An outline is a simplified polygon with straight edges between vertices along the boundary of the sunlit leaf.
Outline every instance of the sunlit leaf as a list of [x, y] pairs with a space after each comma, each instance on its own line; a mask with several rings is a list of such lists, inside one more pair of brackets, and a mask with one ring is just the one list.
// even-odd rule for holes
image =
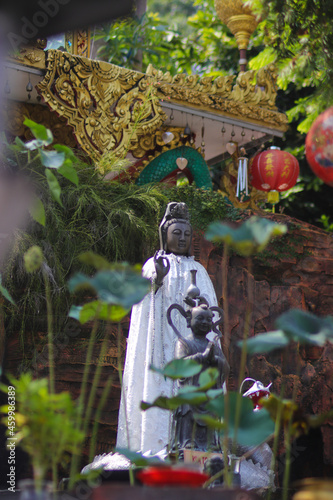
[[77, 159], [72, 149], [67, 146], [59, 144], [54, 144], [53, 147], [56, 151], [64, 153], [66, 158], [67, 160], [67, 158], [73, 162], [77, 161]]
[[328, 341], [333, 342], [333, 317], [329, 316], [321, 318], [309, 312], [296, 309], [293, 309], [281, 315], [276, 321], [276, 326], [283, 331], [292, 340], [305, 344], [311, 344], [319, 346], [323, 346], [327, 340]]
[[160, 373], [164, 376], [168, 378], [175, 379], [184, 379], [192, 377], [197, 374], [202, 370], [202, 366], [195, 361], [190, 359], [181, 358], [179, 359], [174, 359], [165, 365], [164, 369], [160, 369], [150, 365], [150, 370]]
[[[237, 428], [237, 443], [246, 446], [256, 446], [268, 439], [274, 432], [274, 423], [267, 410], [263, 409], [257, 411], [253, 411], [253, 403], [247, 398], [241, 397], [241, 407], [239, 424]], [[235, 422], [236, 410], [236, 404], [238, 395], [235, 391], [228, 394], [228, 412], [229, 416], [228, 423], [228, 437], [235, 439], [237, 422]], [[209, 411], [220, 419], [224, 419], [225, 411], [226, 396], [222, 396], [209, 402], [206, 406]]]
[[[285, 347], [291, 342], [282, 330], [278, 330], [265, 333], [258, 334], [253, 337], [248, 339], [246, 343], [247, 350], [247, 354], [266, 353], [270, 352], [276, 349], [280, 349]], [[236, 343], [242, 348], [243, 342], [244, 341], [240, 341]]]
[[[290, 419], [292, 419], [294, 414], [298, 408], [297, 404], [291, 400], [283, 399], [271, 393], [268, 398], [264, 398], [259, 401], [270, 414], [272, 419], [275, 421], [279, 412], [281, 412], [281, 418], [282, 422], [289, 422]], [[278, 408], [281, 406], [281, 409]]]
[[0, 291], [1, 295], [14, 305], [15, 305], [15, 303], [11, 296], [6, 288], [2, 286], [2, 276], [0, 273]]
[[37, 222], [44, 226], [45, 226], [46, 218], [45, 210], [44, 205], [40, 198], [36, 197], [35, 197], [32, 204], [29, 208], [29, 211], [33, 219]]
[[116, 322], [120, 321], [129, 313], [130, 309], [125, 309], [118, 305], [111, 305], [103, 303], [99, 301], [93, 301], [80, 306], [72, 306], [69, 312], [69, 316], [80, 321], [81, 324], [84, 324], [96, 318], [102, 320]]
[[45, 173], [50, 190], [51, 194], [54, 199], [54, 200], [58, 202], [60, 206], [63, 206], [60, 196], [61, 196], [61, 188], [54, 174], [48, 169], [47, 170], [46, 168]]
[[214, 222], [210, 224], [205, 235], [207, 240], [215, 242], [223, 242], [227, 244], [242, 256], [250, 256], [263, 250], [271, 240], [273, 238], [285, 234], [287, 230], [287, 226], [275, 223], [267, 219], [265, 219], [254, 216], [244, 222], [239, 226], [235, 228], [220, 222]]
[[212, 429], [221, 430], [225, 428], [225, 423], [218, 419], [212, 417], [211, 415], [207, 414], [197, 414], [195, 412], [193, 416], [196, 421], [200, 423], [204, 423], [207, 427]]
[[290, 432], [292, 437], [297, 437], [308, 432], [310, 427], [308, 417], [300, 406], [292, 400], [282, 399], [272, 393], [268, 398], [262, 398], [259, 403], [268, 411], [272, 419], [275, 421], [279, 418], [283, 426], [286, 428], [291, 424]]
[[50, 145], [53, 141], [53, 137], [52, 132], [43, 125], [26, 118], [23, 123], [26, 126], [30, 129], [35, 138], [41, 141], [42, 141], [44, 146]]
[[72, 164], [71, 160], [66, 159], [64, 162], [58, 169], [59, 174], [66, 178], [70, 181], [78, 187], [79, 181], [78, 175], [76, 170], [72, 165]]

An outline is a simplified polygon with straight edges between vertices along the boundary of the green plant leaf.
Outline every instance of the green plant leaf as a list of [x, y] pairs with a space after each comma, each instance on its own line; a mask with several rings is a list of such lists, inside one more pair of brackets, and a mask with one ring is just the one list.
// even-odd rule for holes
[[277, 319], [275, 324], [279, 329], [283, 330], [287, 337], [297, 342], [304, 344], [311, 344], [319, 346], [323, 346], [327, 340], [333, 343], [333, 317], [329, 316], [321, 318], [309, 312], [296, 309], [293, 309], [283, 314]]
[[53, 137], [52, 132], [43, 125], [26, 118], [23, 123], [26, 126], [30, 129], [35, 138], [41, 141], [42, 141], [43, 145], [47, 146], [51, 144], [53, 141]]
[[54, 199], [54, 200], [58, 202], [60, 206], [63, 206], [60, 196], [61, 196], [61, 188], [54, 174], [48, 169], [47, 170], [46, 168], [45, 173], [50, 190], [51, 194]]
[[26, 150], [25, 144], [19, 137], [15, 137], [15, 141], [14, 141], [16, 146], [16, 150], [23, 152]]
[[2, 286], [2, 276], [0, 272], [0, 292], [4, 298], [5, 298], [14, 305], [16, 305], [14, 301], [6, 288]]
[[73, 162], [77, 161], [77, 159], [72, 149], [67, 146], [59, 144], [55, 144], [54, 146], [53, 144], [53, 149], [57, 150], [56, 151], [64, 153], [66, 158], [67, 159], [71, 160]]
[[244, 222], [239, 227], [234, 228], [220, 222], [214, 222], [210, 224], [205, 235], [207, 240], [215, 242], [223, 242], [227, 244], [242, 256], [250, 256], [263, 250], [271, 240], [273, 237], [281, 236], [287, 232], [287, 226], [275, 223], [265, 219], [254, 216]]
[[30, 214], [35, 221], [39, 223], [43, 226], [45, 226], [46, 221], [46, 217], [44, 205], [40, 198], [36, 197], [35, 197], [32, 204], [29, 208], [29, 210]]
[[51, 168], [58, 169], [64, 163], [65, 159], [65, 155], [63, 152], [49, 151], [45, 151], [41, 150], [40, 152], [42, 165], [46, 167]]
[[154, 464], [160, 464], [162, 465], [166, 463], [169, 463], [171, 461], [168, 459], [164, 460], [166, 459], [161, 460], [159, 457], [155, 456], [151, 457], [147, 457], [138, 452], [134, 452], [128, 449], [120, 448], [115, 448], [115, 452], [116, 452], [126, 457], [132, 463], [139, 467], [143, 467], [148, 466]]
[[[195, 406], [198, 406], [208, 401], [208, 398], [206, 394], [202, 392], [185, 392], [185, 389], [177, 395], [169, 398], [165, 396], [160, 396], [151, 403], [149, 403], [142, 401], [140, 406], [142, 410], [146, 410], [150, 408], [157, 407], [162, 409], [173, 410], [177, 409], [179, 406], [187, 404]], [[192, 387], [187, 385], [186, 389], [190, 390]]]
[[159, 373], [168, 378], [175, 379], [182, 379], [189, 378], [199, 373], [202, 369], [202, 365], [193, 360], [189, 359], [179, 358], [181, 359], [174, 359], [165, 365], [166, 366], [162, 369], [157, 368], [151, 365], [150, 368], [153, 371]]
[[[252, 402], [247, 398], [241, 397], [241, 407], [239, 423], [237, 430], [237, 443], [246, 446], [257, 446], [269, 438], [274, 432], [274, 423], [269, 414], [265, 409], [254, 411]], [[229, 418], [228, 423], [228, 434], [230, 438], [235, 439], [236, 424], [235, 420], [236, 410], [236, 405], [238, 394], [235, 392], [229, 392], [228, 397], [229, 406], [228, 409]], [[209, 402], [206, 406], [208, 410], [220, 419], [224, 419], [226, 396], [222, 396]], [[224, 434], [222, 429], [221, 434]]]
[[[281, 349], [287, 346], [291, 342], [282, 330], [277, 330], [269, 332], [258, 334], [253, 337], [248, 339], [246, 343], [247, 351], [248, 354], [265, 353], [270, 352], [276, 349]], [[242, 348], [243, 342], [244, 341], [240, 341], [236, 343]]]
[[72, 165], [72, 161], [68, 159], [65, 159], [64, 163], [58, 168], [58, 172], [64, 177], [71, 181], [71, 182], [77, 186], [78, 186], [79, 182], [79, 180], [78, 175], [76, 170]]
[[210, 415], [206, 414], [196, 414], [194, 413], [193, 417], [197, 422], [201, 422], [205, 424], [208, 428], [212, 429], [221, 430], [225, 428], [225, 423], [220, 421], [219, 419], [214, 418]]
[[69, 312], [69, 316], [80, 321], [81, 324], [84, 324], [96, 318], [107, 321], [116, 322], [120, 321], [129, 313], [130, 309], [125, 309], [118, 305], [111, 305], [102, 303], [99, 301], [93, 301], [81, 306], [72, 306]]
[[106, 270], [97, 272], [94, 277], [88, 277], [82, 273], [78, 273], [68, 281], [69, 290], [73, 292], [77, 289], [87, 288], [93, 288], [97, 294], [100, 301], [110, 304], [116, 304], [121, 306], [125, 309], [129, 309], [135, 304], [141, 301], [150, 289], [150, 281], [139, 274], [130, 266], [119, 268], [115, 270]]
[[204, 391], [206, 391], [215, 385], [218, 380], [220, 376], [219, 372], [217, 368], [209, 368], [205, 370], [199, 375], [199, 390]]

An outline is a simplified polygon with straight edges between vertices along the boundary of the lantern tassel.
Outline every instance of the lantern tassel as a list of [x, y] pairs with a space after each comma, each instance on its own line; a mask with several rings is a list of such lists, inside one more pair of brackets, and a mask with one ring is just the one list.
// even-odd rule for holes
[[237, 185], [237, 189], [236, 194], [237, 198], [239, 198], [245, 195], [248, 196], [248, 159], [245, 157], [240, 157], [239, 160], [238, 174]]

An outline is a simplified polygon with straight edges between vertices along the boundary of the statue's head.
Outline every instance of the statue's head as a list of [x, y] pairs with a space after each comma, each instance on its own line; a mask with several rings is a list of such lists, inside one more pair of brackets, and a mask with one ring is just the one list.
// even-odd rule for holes
[[168, 253], [174, 253], [180, 255], [189, 255], [192, 238], [192, 228], [190, 224], [188, 208], [185, 203], [170, 202], [167, 206], [165, 214], [159, 227], [160, 241], [160, 248]]
[[190, 320], [190, 326], [192, 331], [195, 336], [205, 337], [212, 329], [213, 323], [212, 324], [213, 318], [213, 313], [206, 304], [201, 304], [193, 308], [192, 308]]

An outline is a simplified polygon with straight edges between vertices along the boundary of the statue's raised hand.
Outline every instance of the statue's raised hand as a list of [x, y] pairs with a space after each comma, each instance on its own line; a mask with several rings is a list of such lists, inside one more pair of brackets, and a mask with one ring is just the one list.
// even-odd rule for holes
[[156, 274], [155, 285], [159, 287], [161, 286], [165, 277], [168, 273], [170, 269], [170, 263], [166, 255], [162, 255], [160, 252], [156, 252], [154, 256], [154, 263]]

